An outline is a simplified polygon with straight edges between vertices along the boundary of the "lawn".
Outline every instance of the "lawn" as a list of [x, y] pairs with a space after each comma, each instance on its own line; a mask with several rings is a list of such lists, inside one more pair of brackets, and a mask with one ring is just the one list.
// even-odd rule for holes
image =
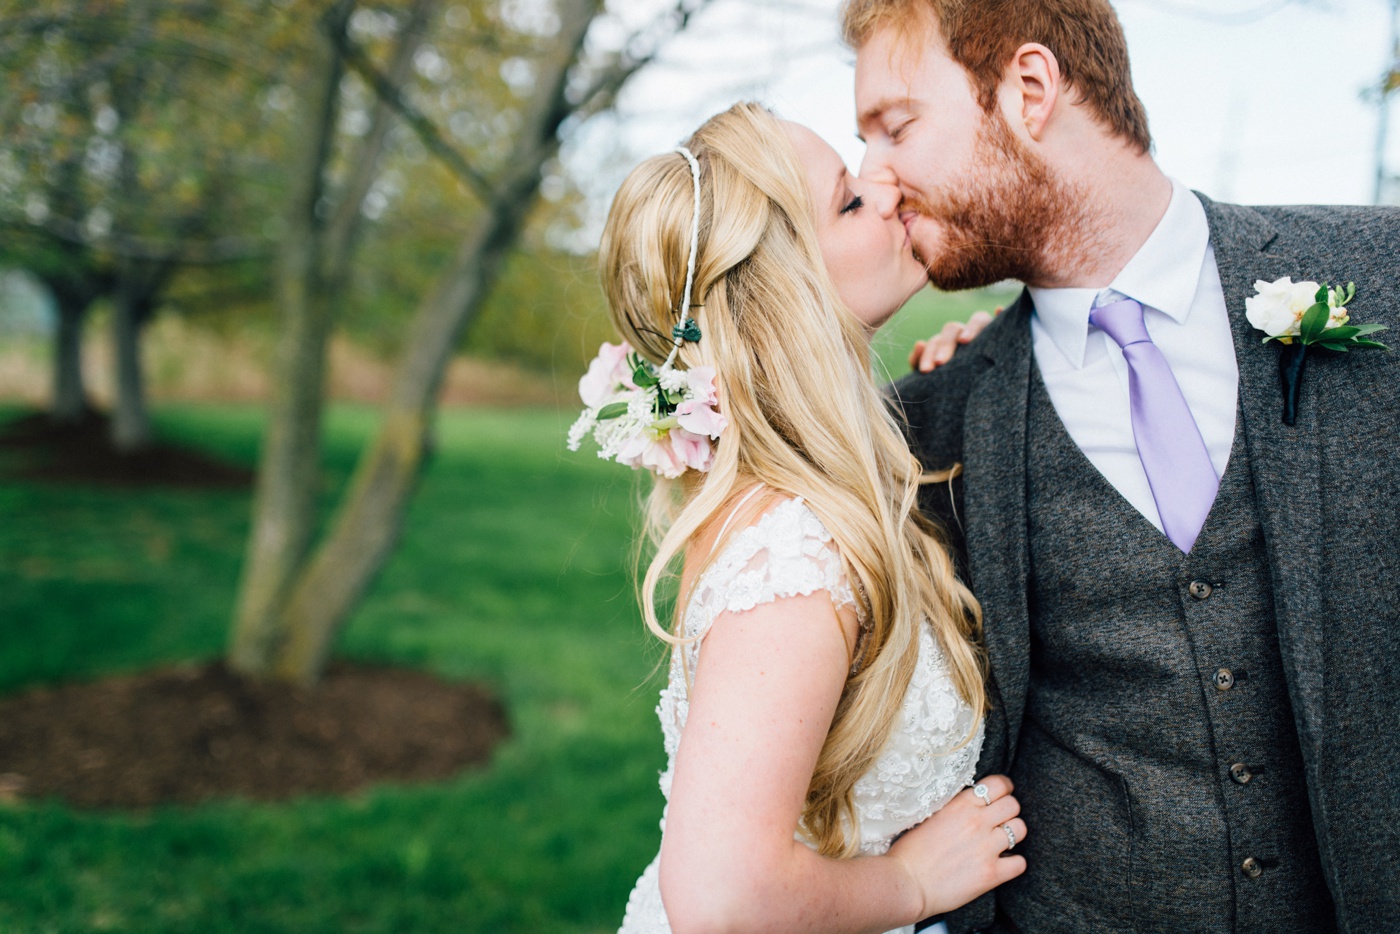
[[[437, 452], [413, 506], [402, 546], [340, 641], [341, 656], [401, 663], [495, 685], [509, 706], [514, 733], [487, 769], [431, 786], [376, 787], [350, 799], [310, 798], [275, 805], [236, 801], [135, 813], [75, 811], [55, 802], [0, 805], [0, 932], [606, 931], [615, 929], [632, 880], [655, 852], [661, 801], [654, 777], [663, 763], [650, 676], [659, 651], [641, 634], [625, 567], [636, 488], [632, 474], [562, 449], [567, 417], [553, 412], [452, 412], [440, 421]], [[223, 643], [249, 511], [247, 493], [107, 490], [11, 484], [0, 491], [0, 690], [217, 655]], [[248, 408], [203, 407], [160, 411], [160, 433], [250, 463], [256, 448], [260, 416]], [[328, 427], [328, 488], [344, 483], [359, 443], [374, 426], [370, 410], [336, 409]]]
[[[494, 685], [508, 706], [514, 732], [487, 767], [432, 785], [374, 787], [350, 798], [314, 797], [273, 804], [234, 800], [137, 812], [82, 812], [53, 801], [0, 803], [0, 933], [17, 934], [105, 931], [162, 934], [166, 932], [392, 932], [602, 932], [615, 930], [633, 880], [655, 852], [662, 801], [655, 780], [664, 758], [653, 712], [659, 644], [644, 634], [632, 597], [627, 559], [638, 488], [634, 474], [562, 447], [571, 412], [451, 410], [439, 418], [434, 456], [410, 510], [401, 546], [339, 641], [341, 657], [403, 664]], [[0, 493], [0, 692], [219, 655], [223, 645], [247, 526], [247, 492], [153, 490], [123, 491], [10, 483]], [[166, 406], [157, 415], [159, 434], [243, 463], [254, 462], [262, 417], [256, 408]], [[925, 296], [895, 322], [879, 347], [891, 373], [903, 372], [908, 343], [952, 317], [1004, 302], [1003, 295]], [[338, 407], [327, 423], [326, 502], [344, 484], [361, 443], [375, 427], [372, 410]]]

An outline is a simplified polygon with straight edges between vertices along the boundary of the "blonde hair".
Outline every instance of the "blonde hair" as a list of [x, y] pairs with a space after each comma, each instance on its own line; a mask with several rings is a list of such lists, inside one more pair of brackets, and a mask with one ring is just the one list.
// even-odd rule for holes
[[[949, 660], [954, 684], [980, 718], [986, 708], [978, 604], [958, 579], [937, 531], [915, 510], [920, 470], [871, 376], [868, 337], [856, 318], [844, 308], [821, 260], [803, 167], [778, 118], [758, 104], [742, 103], [708, 120], [686, 143], [701, 166], [700, 227], [692, 303], [704, 338], [680, 349], [679, 367], [714, 366], [721, 411], [729, 421], [710, 471], [673, 482], [657, 479], [648, 504], [648, 531], [656, 550], [640, 584], [640, 600], [647, 627], [673, 646], [683, 644], [684, 594], [678, 599], [671, 628], [663, 627], [657, 616], [657, 590], [685, 548], [721, 520], [741, 493], [759, 483], [776, 492], [802, 496], [830, 531], [863, 604], [866, 631], [808, 788], [801, 828], [824, 855], [852, 856], [859, 844], [851, 790], [887, 744], [917, 660], [919, 627], [927, 620]], [[680, 154], [651, 157], [631, 172], [613, 202], [600, 246], [601, 277], [614, 322], [627, 341], [654, 364], [666, 358], [684, 286], [694, 204], [689, 164]], [[692, 571], [694, 580], [725, 546], [721, 540]]]

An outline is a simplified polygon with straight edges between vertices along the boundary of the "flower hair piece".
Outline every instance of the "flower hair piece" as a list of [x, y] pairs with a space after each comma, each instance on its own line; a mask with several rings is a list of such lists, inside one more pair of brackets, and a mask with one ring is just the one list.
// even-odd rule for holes
[[700, 168], [693, 154], [683, 146], [675, 150], [686, 158], [691, 171], [694, 199], [686, 277], [678, 323], [672, 329], [672, 349], [659, 369], [639, 356], [627, 343], [603, 345], [578, 385], [585, 409], [569, 431], [568, 450], [578, 451], [584, 438], [591, 434], [599, 447], [599, 456], [636, 468], [644, 467], [673, 480], [688, 468], [708, 472], [714, 457], [713, 443], [728, 425], [718, 410], [713, 368], [703, 366], [680, 371], [673, 366], [682, 344], [701, 340], [700, 326], [689, 314], [698, 246], [700, 202]]

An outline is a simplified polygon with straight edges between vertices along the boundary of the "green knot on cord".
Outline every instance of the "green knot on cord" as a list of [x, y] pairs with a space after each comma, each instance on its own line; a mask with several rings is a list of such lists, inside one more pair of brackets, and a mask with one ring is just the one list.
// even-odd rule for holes
[[698, 324], [694, 319], [687, 317], [680, 324], [672, 327], [672, 333], [673, 339], [688, 342], [698, 342], [701, 338], [701, 331]]

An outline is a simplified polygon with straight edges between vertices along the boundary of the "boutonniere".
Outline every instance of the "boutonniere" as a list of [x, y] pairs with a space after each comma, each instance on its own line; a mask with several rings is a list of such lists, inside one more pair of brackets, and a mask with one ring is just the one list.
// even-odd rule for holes
[[1277, 339], [1282, 345], [1279, 361], [1284, 400], [1283, 423], [1295, 425], [1301, 378], [1308, 348], [1313, 347], [1335, 352], [1348, 352], [1353, 349], [1390, 349], [1367, 336], [1388, 328], [1381, 324], [1351, 325], [1347, 305], [1356, 297], [1354, 282], [1344, 288], [1308, 281], [1294, 283], [1289, 276], [1271, 282], [1256, 281], [1256, 295], [1246, 299], [1246, 316], [1250, 324], [1265, 333], [1264, 344]]

